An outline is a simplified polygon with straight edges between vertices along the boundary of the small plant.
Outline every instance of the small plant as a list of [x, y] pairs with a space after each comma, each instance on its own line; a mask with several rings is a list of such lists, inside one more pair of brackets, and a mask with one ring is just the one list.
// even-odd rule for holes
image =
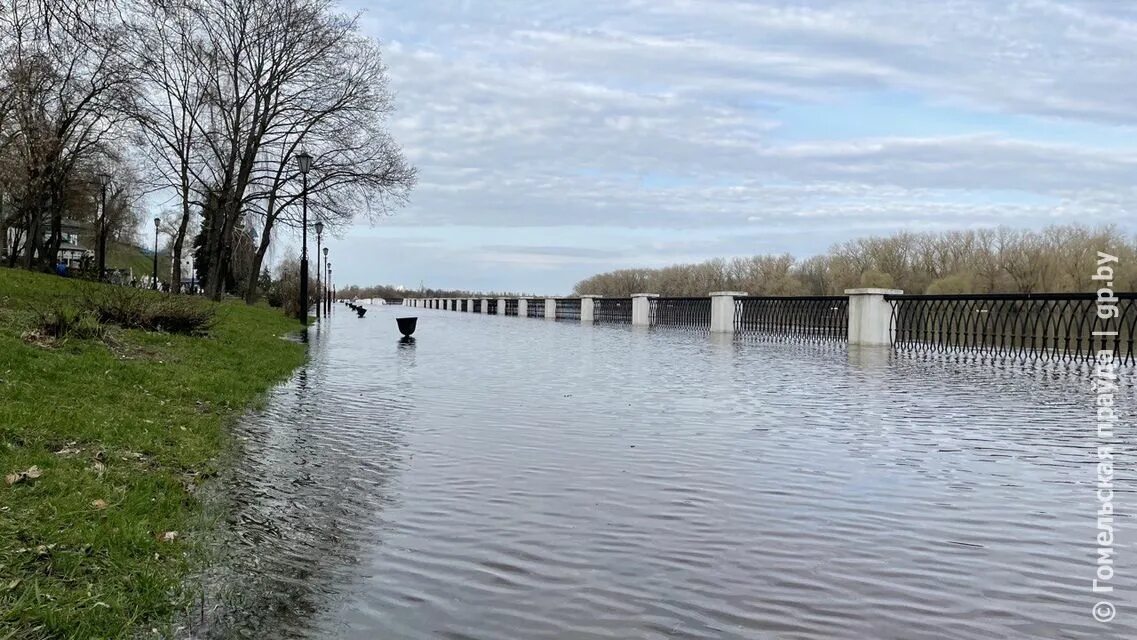
[[85, 339], [100, 339], [106, 336], [106, 330], [94, 313], [68, 306], [60, 306], [37, 312], [34, 334], [59, 340], [68, 338]]

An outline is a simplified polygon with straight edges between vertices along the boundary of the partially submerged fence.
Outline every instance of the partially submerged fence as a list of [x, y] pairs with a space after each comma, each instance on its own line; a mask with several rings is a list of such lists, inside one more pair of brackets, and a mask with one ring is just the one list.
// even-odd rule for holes
[[426, 308], [460, 309], [471, 312], [596, 323], [688, 328], [791, 340], [842, 342], [860, 346], [886, 346], [905, 351], [976, 354], [1000, 358], [1076, 360], [1091, 359], [1106, 348], [1125, 363], [1137, 364], [1137, 293], [1115, 293], [1116, 318], [1099, 317], [1098, 297], [1093, 294], [1014, 294], [906, 295], [899, 291], [878, 289], [850, 289], [841, 296], [750, 296], [741, 292], [716, 292], [707, 297], [661, 297], [646, 293], [622, 298], [591, 296], [563, 298], [408, 299], [403, 303]]
[[595, 323], [622, 324], [632, 324], [632, 298], [593, 298], [593, 318]]
[[1120, 293], [1114, 306], [1119, 310], [1116, 319], [1098, 315], [1098, 297], [1093, 294], [1044, 294], [886, 295], [885, 300], [891, 305], [892, 343], [899, 348], [940, 353], [965, 352], [1020, 359], [1032, 358], [1066, 360], [1082, 360], [1094, 358], [1099, 351], [1108, 350], [1127, 363], [1135, 361], [1134, 336], [1137, 331], [1137, 294]]
[[558, 298], [555, 302], [555, 320], [570, 320], [581, 321], [581, 298]]
[[711, 324], [712, 306], [710, 297], [659, 297], [649, 299], [649, 323], [654, 326], [667, 326], [698, 329], [709, 329]]
[[527, 317], [532, 318], [545, 318], [545, 299], [541, 298], [537, 299], [527, 299]]
[[741, 296], [734, 298], [734, 328], [737, 333], [764, 335], [806, 340], [848, 341], [848, 296], [787, 297], [783, 296]]

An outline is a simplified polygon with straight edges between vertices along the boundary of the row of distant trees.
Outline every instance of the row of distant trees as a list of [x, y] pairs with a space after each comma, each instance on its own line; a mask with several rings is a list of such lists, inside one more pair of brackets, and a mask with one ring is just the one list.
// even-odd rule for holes
[[378, 285], [362, 287], [355, 285], [351, 285], [337, 289], [337, 296], [344, 299], [405, 298], [469, 298], [492, 297], [513, 297], [526, 296], [531, 294], [512, 292], [475, 292], [464, 290], [422, 288], [417, 290], [409, 291], [404, 288], [388, 285]]
[[0, 0], [0, 237], [11, 227], [16, 239], [8, 254], [22, 256], [25, 268], [48, 268], [61, 243], [62, 219], [95, 220], [103, 175], [111, 176], [107, 206], [108, 231], [122, 239], [130, 236], [139, 223], [138, 203], [150, 192], [176, 204], [162, 216], [172, 255], [174, 289], [180, 287], [182, 256], [192, 248], [203, 288], [213, 298], [239, 289], [251, 302], [260, 293], [263, 261], [277, 229], [300, 227], [302, 188], [295, 157], [303, 150], [314, 156], [308, 182], [309, 224], [319, 218], [332, 233], [358, 215], [377, 216], [404, 202], [416, 176], [384, 126], [393, 104], [378, 43], [360, 34], [356, 17], [339, 12], [331, 0]]
[[828, 253], [801, 260], [787, 254], [711, 260], [695, 264], [682, 264], [656, 269], [624, 269], [596, 275], [576, 283], [575, 293], [620, 296], [647, 292], [670, 296], [702, 296], [717, 290], [739, 290], [755, 295], [835, 295], [854, 287], [883, 287], [930, 294], [1011, 292], [1020, 293], [1095, 291], [1099, 284], [1089, 279], [1096, 269], [1097, 251], [1104, 251], [1120, 258], [1113, 288], [1118, 291], [1137, 291], [1137, 239], [1112, 226], [1093, 228], [1075, 225], [1049, 227], [1036, 232], [1004, 228], [932, 233], [899, 233], [889, 236], [854, 239], [832, 247]]

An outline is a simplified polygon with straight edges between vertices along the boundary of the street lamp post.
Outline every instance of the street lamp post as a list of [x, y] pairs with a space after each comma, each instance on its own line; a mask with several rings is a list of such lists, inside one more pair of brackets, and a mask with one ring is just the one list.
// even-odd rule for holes
[[[321, 220], [317, 220], [314, 226], [317, 234], [317, 257], [318, 261], [321, 253], [322, 239], [322, 233], [324, 226]], [[321, 289], [322, 271], [317, 263], [317, 275], [316, 292], [319, 300], [323, 298]], [[321, 309], [322, 305], [318, 303], [316, 306], [316, 312], [317, 322], [319, 322], [321, 317]]]
[[153, 272], [152, 274], [153, 282], [153, 287], [156, 291], [158, 288], [158, 235], [160, 222], [160, 218], [154, 217], [154, 224], [155, 228], [154, 237]]
[[328, 247], [324, 247], [322, 252], [324, 262], [323, 271], [325, 276], [323, 293], [322, 293], [319, 304], [325, 308], [325, 314], [326, 316], [330, 314], [330, 308], [328, 308], [328, 304], [330, 289], [330, 272], [329, 274], [330, 264], [327, 259], [329, 251]]
[[331, 277], [332, 273], [330, 260], [326, 263], [327, 283], [327, 293], [325, 302], [327, 311], [330, 315], [332, 308], [332, 302], [334, 298], [334, 292], [332, 288], [332, 282]]
[[106, 193], [111, 178], [109, 174], [105, 173], [100, 173], [98, 177], [101, 193], [101, 214], [99, 218], [98, 245], [99, 249], [98, 264], [98, 279], [101, 281], [105, 280], [106, 271], [106, 229], [107, 225], [106, 216]]
[[302, 204], [302, 251], [300, 271], [300, 281], [299, 318], [302, 325], [307, 326], [308, 290], [308, 264], [307, 241], [307, 207], [308, 185], [307, 177], [311, 166], [312, 156], [305, 151], [301, 151], [296, 157], [303, 181]]

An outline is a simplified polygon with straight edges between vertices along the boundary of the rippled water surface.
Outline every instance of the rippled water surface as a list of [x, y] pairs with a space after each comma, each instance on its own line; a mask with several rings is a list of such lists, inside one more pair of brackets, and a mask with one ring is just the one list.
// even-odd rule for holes
[[[1117, 620], [1104, 626], [1091, 618], [1096, 529], [1094, 400], [1086, 374], [1075, 371], [924, 359], [830, 346], [721, 340], [703, 333], [575, 324], [429, 310], [373, 307], [364, 320], [343, 309], [311, 335], [311, 363], [270, 397], [267, 409], [238, 427], [245, 454], [225, 489], [234, 496], [228, 564], [234, 575], [224, 605], [211, 608], [213, 635], [326, 638], [1137, 638], [1137, 530], [1131, 517], [1118, 517]], [[399, 344], [395, 315], [419, 315], [415, 344]], [[1132, 508], [1133, 466], [1119, 468], [1119, 510]], [[1123, 392], [1124, 413], [1134, 415], [1132, 389]]]

